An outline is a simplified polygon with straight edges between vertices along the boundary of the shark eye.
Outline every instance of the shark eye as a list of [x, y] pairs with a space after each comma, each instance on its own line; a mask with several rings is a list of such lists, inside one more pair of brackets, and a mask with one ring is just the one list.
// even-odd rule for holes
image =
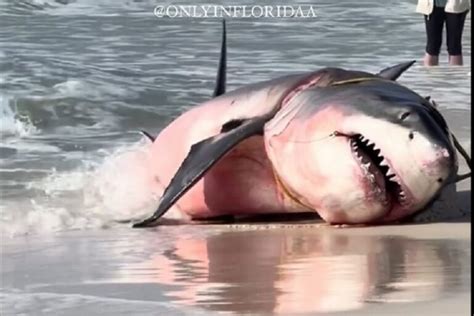
[[410, 114], [410, 112], [405, 112], [400, 115], [400, 120], [402, 120], [402, 121], [406, 119]]

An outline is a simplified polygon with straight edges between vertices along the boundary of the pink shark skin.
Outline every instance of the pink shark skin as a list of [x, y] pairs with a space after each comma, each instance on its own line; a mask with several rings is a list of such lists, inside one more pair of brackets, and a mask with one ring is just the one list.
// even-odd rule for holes
[[[423, 98], [405, 87], [369, 74], [338, 69], [324, 69], [316, 72], [284, 77], [248, 86], [228, 93], [192, 108], [176, 119], [159, 134], [152, 145], [151, 173], [153, 179], [151, 184], [157, 196], [161, 196], [194, 145], [206, 139], [221, 134], [222, 128], [228, 122], [259, 117], [272, 117], [265, 123], [263, 136], [253, 136], [241, 142], [226, 154], [168, 210], [168, 215], [189, 219], [203, 219], [231, 215], [249, 215], [254, 214], [316, 212], [329, 224], [375, 224], [395, 221], [419, 211], [431, 201], [455, 169], [455, 155], [447, 141], [435, 146], [428, 133], [413, 131], [394, 120], [400, 118], [394, 110], [405, 109], [394, 101], [380, 101], [386, 91], [397, 93], [404, 102], [422, 102]], [[369, 139], [379, 151], [381, 160], [376, 164], [369, 156], [368, 149], [360, 149], [355, 136]], [[369, 80], [351, 88], [338, 87], [338, 93], [334, 93], [334, 86], [355, 77]], [[429, 117], [426, 124], [419, 120], [420, 130], [437, 128]], [[385, 114], [389, 119], [378, 118], [376, 112], [381, 108], [392, 110]], [[359, 103], [353, 104], [354, 95]], [[415, 121], [418, 114], [413, 110]], [[439, 139], [445, 141], [442, 134]], [[395, 183], [398, 187], [389, 187]]]
[[[241, 143], [222, 158], [209, 172], [172, 206], [168, 213], [180, 213], [182, 218], [192, 219], [209, 218], [225, 215], [294, 212], [311, 211], [283, 193], [275, 180], [274, 172], [266, 153], [262, 136], [254, 136]], [[233, 119], [257, 116], [268, 112], [278, 105], [289, 92], [308, 76], [297, 75], [275, 80], [255, 85], [253, 89], [239, 89], [195, 107], [180, 116], [163, 130], [154, 141], [152, 148], [152, 163], [150, 167], [154, 177], [152, 185], [156, 194], [160, 196], [188, 153], [192, 145], [206, 138], [219, 134], [223, 124]]]

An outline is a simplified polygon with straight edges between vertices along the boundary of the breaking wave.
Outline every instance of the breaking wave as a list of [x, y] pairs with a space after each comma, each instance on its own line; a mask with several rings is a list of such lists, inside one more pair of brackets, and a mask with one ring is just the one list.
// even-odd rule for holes
[[48, 233], [74, 229], [105, 228], [116, 225], [120, 222], [141, 218], [153, 211], [156, 204], [156, 199], [150, 185], [151, 178], [149, 172], [150, 145], [144, 140], [131, 145], [122, 146], [110, 152], [102, 152], [103, 159], [97, 162], [85, 160], [81, 166], [72, 171], [63, 171], [51, 170], [43, 177], [29, 183], [26, 188], [31, 197], [13, 201], [2, 201], [0, 208], [0, 233], [4, 236], [15, 236], [27, 234]]
[[29, 136], [38, 133], [38, 129], [34, 125], [29, 117], [26, 115], [19, 114], [14, 103], [11, 98], [4, 96], [0, 95], [0, 137], [3, 143], [4, 138], [13, 136], [22, 137]]

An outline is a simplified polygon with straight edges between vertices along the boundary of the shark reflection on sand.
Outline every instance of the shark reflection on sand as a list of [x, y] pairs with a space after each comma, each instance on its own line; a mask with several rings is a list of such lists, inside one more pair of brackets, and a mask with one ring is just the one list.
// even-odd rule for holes
[[133, 266], [128, 266], [119, 271], [116, 281], [156, 283], [173, 287], [165, 295], [174, 303], [203, 308], [208, 310], [247, 313], [257, 313], [268, 312], [282, 314], [294, 313], [348, 311], [361, 308], [366, 304], [377, 303], [414, 302], [435, 300], [447, 293], [456, 292], [466, 281], [466, 274], [470, 276], [470, 271], [462, 271], [469, 260], [469, 253], [459, 248], [459, 241], [409, 238], [393, 236], [367, 236], [356, 234], [347, 234], [347, 230], [313, 232], [306, 230], [277, 228], [269, 230], [229, 231], [201, 238], [191, 235], [182, 235], [175, 240], [172, 247], [161, 253], [152, 256], [149, 260]]

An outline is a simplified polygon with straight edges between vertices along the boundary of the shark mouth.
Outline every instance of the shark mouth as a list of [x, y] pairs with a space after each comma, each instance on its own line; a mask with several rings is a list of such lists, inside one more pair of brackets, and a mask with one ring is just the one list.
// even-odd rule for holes
[[386, 191], [386, 203], [395, 202], [402, 206], [408, 205], [407, 193], [403, 185], [401, 180], [395, 172], [381, 151], [374, 142], [360, 134], [356, 134], [349, 137], [352, 151], [362, 169], [373, 184], [381, 191]]

